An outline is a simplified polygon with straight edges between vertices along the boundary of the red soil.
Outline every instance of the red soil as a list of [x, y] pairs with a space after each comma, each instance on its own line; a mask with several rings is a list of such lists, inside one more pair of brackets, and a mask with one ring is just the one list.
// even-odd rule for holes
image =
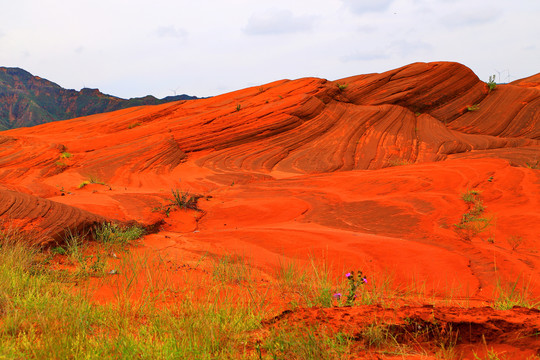
[[[206, 99], [129, 109], [0, 133], [0, 214], [4, 220], [19, 220], [59, 237], [61, 229], [86, 227], [101, 219], [132, 220], [149, 225], [163, 223], [158, 233], [146, 237], [146, 246], [169, 253], [178, 252], [244, 253], [259, 269], [272, 269], [283, 256], [301, 261], [324, 254], [339, 269], [361, 268], [366, 274], [393, 273], [397, 282], [406, 283], [415, 279], [439, 296], [468, 297], [484, 301], [492, 300], [496, 280], [527, 282], [533, 295], [540, 298], [540, 285], [536, 281], [540, 266], [540, 92], [538, 75], [490, 90], [471, 70], [458, 63], [417, 63], [380, 74], [362, 75], [334, 81], [312, 78], [283, 80]], [[460, 196], [472, 189], [478, 190], [491, 225], [477, 234], [465, 234], [454, 227], [470, 209]], [[169, 202], [172, 187], [207, 196], [199, 200], [200, 211], [172, 211], [169, 217], [155, 209]], [[107, 185], [91, 184], [80, 189], [78, 185], [92, 177]]]

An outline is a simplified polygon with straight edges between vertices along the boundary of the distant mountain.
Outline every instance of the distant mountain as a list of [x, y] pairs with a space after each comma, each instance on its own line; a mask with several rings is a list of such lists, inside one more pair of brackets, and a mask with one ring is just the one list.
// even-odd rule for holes
[[197, 97], [186, 95], [169, 96], [163, 99], [158, 99], [150, 95], [140, 98], [132, 98], [128, 100], [102, 93], [97, 89], [84, 88], [80, 91], [65, 89], [50, 81], [31, 74], [23, 69], [0, 67], [0, 130], [5, 130], [13, 128], [24, 127], [89, 115], [117, 110], [135, 106], [160, 104], [180, 100], [188, 100], [197, 99]]

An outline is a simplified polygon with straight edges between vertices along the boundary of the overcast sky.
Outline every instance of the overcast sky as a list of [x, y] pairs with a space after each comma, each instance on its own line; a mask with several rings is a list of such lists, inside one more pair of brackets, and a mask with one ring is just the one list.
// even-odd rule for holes
[[19, 67], [67, 88], [79, 90], [83, 87], [99, 88], [103, 92], [124, 98], [137, 97], [149, 94], [159, 97], [183, 93], [200, 96], [210, 96], [286, 78], [293, 79], [310, 76], [333, 80], [353, 75], [385, 71], [418, 61], [457, 61], [469, 67], [484, 81], [493, 73], [501, 83], [540, 73], [540, 0], [276, 0], [268, 1], [246, 0], [18, 0], [4, 0], [0, 10], [0, 66]]

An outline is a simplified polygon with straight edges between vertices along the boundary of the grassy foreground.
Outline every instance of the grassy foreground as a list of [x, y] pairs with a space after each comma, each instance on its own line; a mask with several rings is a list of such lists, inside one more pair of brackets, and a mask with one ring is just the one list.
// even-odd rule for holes
[[[16, 231], [0, 233], [0, 359], [300, 359], [348, 359], [356, 346], [349, 335], [329, 331], [321, 324], [308, 327], [297, 325], [264, 330], [263, 321], [276, 313], [276, 298], [288, 308], [317, 306], [326, 307], [345, 305], [347, 289], [360, 287], [358, 282], [332, 280], [329, 265], [312, 261], [308, 270], [293, 262], [281, 262], [273, 282], [261, 287], [258, 276], [245, 258], [238, 256], [223, 256], [210, 259], [207, 269], [198, 269], [198, 263], [180, 277], [173, 277], [168, 262], [158, 257], [136, 255], [130, 251], [127, 244], [143, 233], [136, 229], [120, 229], [108, 223], [95, 232], [96, 241], [90, 248], [82, 237], [68, 233], [65, 247], [42, 251], [27, 245], [24, 238]], [[369, 291], [358, 290], [355, 304], [388, 304], [389, 299], [405, 296], [392, 289], [389, 279], [374, 279]], [[386, 348], [398, 355], [406, 355], [409, 349], [396, 343], [381, 326], [375, 324], [362, 333], [367, 347]], [[514, 286], [509, 293], [501, 291], [500, 307], [531, 304]], [[111, 291], [111, 300], [101, 303], [94, 298], [96, 283], [105, 284]], [[440, 358], [453, 358], [452, 341], [444, 343]], [[52, 266], [50, 260], [60, 258], [65, 266]], [[335, 297], [337, 288], [344, 292], [341, 297]]]
[[[77, 236], [69, 234], [65, 248], [56, 248], [47, 253], [28, 246], [17, 232], [2, 233], [0, 252], [0, 359], [220, 359], [303, 358], [307, 359], [341, 358], [347, 351], [347, 339], [341, 335], [334, 338], [328, 338], [316, 329], [306, 334], [304, 330], [293, 327], [272, 333], [262, 342], [247, 342], [252, 332], [260, 328], [262, 319], [269, 314], [265, 296], [256, 293], [252, 287], [251, 270], [242, 258], [223, 257], [215, 260], [203, 287], [200, 279], [187, 279], [176, 285], [169, 279], [162, 261], [133, 255], [122, 245], [107, 242], [94, 244], [90, 255]], [[102, 305], [92, 300], [91, 280], [102, 278], [112, 286], [114, 300]], [[65, 269], [53, 269], [48, 262], [60, 252], [69, 266]], [[291, 267], [282, 276], [293, 276]], [[172, 294], [176, 301], [168, 301]], [[309, 303], [318, 304], [315, 298]]]

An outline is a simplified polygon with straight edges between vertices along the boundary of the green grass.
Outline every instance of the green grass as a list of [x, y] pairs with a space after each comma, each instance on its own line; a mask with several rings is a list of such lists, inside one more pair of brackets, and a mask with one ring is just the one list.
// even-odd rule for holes
[[285, 325], [277, 329], [273, 330], [267, 339], [260, 345], [262, 358], [277, 359], [304, 359], [308, 360], [329, 359], [345, 359], [351, 350], [352, 340], [350, 336], [339, 332], [333, 333], [322, 326], [313, 326], [309, 327], [296, 325]]
[[[77, 278], [81, 277], [82, 278], [90, 276], [105, 276], [106, 256], [102, 251], [97, 251], [90, 254], [87, 250], [86, 241], [83, 235], [73, 233], [68, 231], [65, 237], [65, 248], [59, 248], [64, 250], [69, 262], [76, 267], [76, 271], [72, 275]], [[56, 253], [60, 252], [57, 248]]]
[[181, 209], [188, 209], [197, 210], [197, 204], [198, 200], [202, 197], [201, 195], [191, 194], [186, 191], [182, 191], [178, 189], [172, 189], [171, 192], [173, 197], [170, 205], [176, 206]]
[[412, 162], [408, 160], [398, 158], [396, 159], [389, 159], [387, 163], [389, 167], [401, 166], [410, 165], [412, 164]]
[[529, 284], [521, 281], [519, 276], [515, 281], [505, 282], [497, 275], [494, 299], [493, 308], [501, 310], [507, 310], [517, 306], [529, 308], [537, 308], [540, 304], [540, 299], [533, 298], [530, 294]]
[[[64, 252], [43, 250], [25, 244], [25, 236], [15, 230], [0, 231], [0, 359], [303, 359], [347, 359], [360, 346], [365, 350], [381, 354], [407, 355], [413, 349], [402, 343], [400, 336], [407, 336], [420, 344], [425, 333], [413, 331], [413, 326], [397, 333], [388, 323], [373, 323], [352, 336], [326, 327], [323, 323], [308, 325], [297, 323], [275, 327], [263, 327], [263, 321], [276, 315], [267, 304], [266, 294], [257, 284], [260, 273], [244, 256], [228, 255], [213, 258], [207, 269], [202, 263], [206, 254], [181, 277], [170, 267], [171, 261], [153, 252], [135, 255], [127, 251], [112, 257], [109, 244], [129, 244], [139, 231], [112, 224], [103, 224], [96, 242], [89, 243], [89, 235], [66, 232]], [[328, 261], [311, 258], [307, 261], [281, 260], [275, 274], [278, 283], [264, 283], [265, 288], [273, 286], [283, 297], [296, 299], [296, 306], [337, 306], [331, 294], [338, 290], [345, 292], [347, 284], [344, 272], [336, 273]], [[392, 290], [392, 277], [368, 273], [369, 283], [358, 290], [355, 305], [366, 303], [384, 304], [387, 297], [396, 296], [402, 300], [406, 294]], [[500, 282], [497, 308], [505, 309], [515, 305], [535, 305], [527, 296], [528, 287], [519, 287], [517, 282], [503, 287]], [[435, 339], [438, 358], [452, 358], [457, 334], [450, 329], [443, 333], [439, 324], [432, 321], [427, 329], [430, 339]], [[113, 298], [100, 305], [91, 300], [95, 290], [107, 285]], [[56, 270], [49, 262], [59, 256], [72, 266], [67, 270]]]
[[298, 262], [290, 260], [280, 260], [278, 268], [275, 275], [277, 279], [278, 285], [283, 294], [289, 298], [289, 302], [292, 307], [303, 306], [309, 307], [314, 306], [331, 307], [333, 304], [333, 295], [338, 286], [332, 276], [332, 268], [325, 259], [318, 261], [310, 255], [309, 264], [300, 265]]
[[118, 224], [114, 223], [104, 223], [95, 229], [93, 233], [95, 240], [101, 243], [115, 245], [127, 245], [128, 243], [141, 237], [145, 234], [145, 230], [141, 227], [136, 225], [132, 226], [122, 226]]
[[[144, 296], [135, 301], [130, 294], [134, 286], [133, 279], [140, 281], [143, 277], [147, 283], [157, 283], [144, 264], [126, 256], [118, 277], [117, 288], [112, 289], [119, 294], [116, 302], [97, 306], [90, 302], [87, 295], [92, 289], [73, 284], [72, 278], [61, 282], [58, 274], [42, 270], [39, 251], [18, 241], [2, 242], [0, 256], [0, 358], [17, 359], [101, 359], [105, 358], [124, 359], [150, 359], [173, 358], [206, 359], [232, 359], [248, 357], [246, 349], [240, 345], [246, 342], [250, 332], [260, 326], [261, 317], [229, 294], [211, 288], [204, 297], [191, 301], [195, 296], [182, 289], [167, 288], [163, 290], [183, 291], [184, 300], [175, 302], [166, 307], [159, 307], [153, 291], [143, 292]], [[158, 286], [164, 286], [160, 280]]]
[[536, 160], [534, 161], [526, 162], [526, 167], [530, 169], [540, 169], [540, 160]]
[[72, 154], [66, 151], [65, 151], [61, 153], [60, 158], [63, 159], [67, 159], [72, 157]]
[[91, 184], [95, 184], [106, 185], [106, 183], [100, 180], [95, 176], [88, 176], [90, 177], [86, 180], [85, 180], [80, 184], [78, 186], [79, 189], [83, 188], [87, 185]]
[[227, 283], [233, 283], [238, 284], [245, 283], [249, 283], [253, 281], [252, 267], [246, 257], [237, 255], [222, 255], [213, 260], [212, 275], [215, 280]]

